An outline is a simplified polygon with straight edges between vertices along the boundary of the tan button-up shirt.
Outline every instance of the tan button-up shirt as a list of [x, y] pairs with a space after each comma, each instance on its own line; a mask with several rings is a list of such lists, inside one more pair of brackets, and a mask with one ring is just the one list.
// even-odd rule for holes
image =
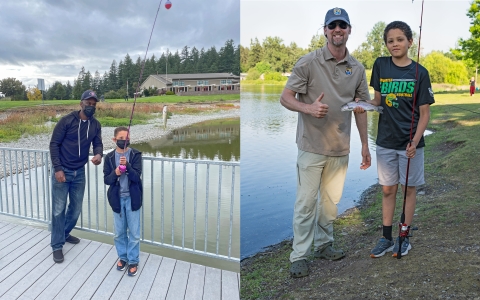
[[298, 120], [296, 141], [299, 149], [308, 152], [331, 156], [343, 156], [350, 153], [350, 137], [352, 113], [340, 111], [341, 106], [357, 98], [364, 100], [370, 99], [364, 66], [350, 55], [348, 49], [345, 58], [338, 63], [326, 46], [307, 54], [299, 59], [293, 69], [292, 73], [287, 82], [286, 88], [298, 93], [298, 100], [307, 104], [313, 103], [323, 91], [324, 95], [322, 102], [329, 105], [328, 114], [323, 118], [318, 118], [302, 113], [298, 113]]

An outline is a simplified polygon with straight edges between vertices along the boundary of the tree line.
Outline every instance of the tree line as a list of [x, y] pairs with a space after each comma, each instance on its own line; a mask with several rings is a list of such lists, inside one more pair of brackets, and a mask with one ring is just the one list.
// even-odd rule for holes
[[[158, 58], [154, 54], [146, 59], [141, 81], [146, 79], [149, 75], [160, 74], [225, 73], [232, 73], [240, 76], [240, 46], [235, 46], [234, 41], [231, 39], [226, 41], [224, 46], [218, 50], [213, 46], [206, 50], [203, 48], [199, 50], [195, 47], [184, 46], [181, 50], [163, 52]], [[77, 78], [73, 79], [73, 84], [68, 81], [64, 83], [57, 81], [47, 88], [43, 95], [44, 99], [64, 100], [69, 99], [80, 99], [83, 92], [88, 89], [95, 90], [98, 95], [102, 95], [106, 98], [123, 98], [127, 93], [127, 81], [128, 83], [128, 94], [131, 98], [137, 87], [143, 60], [138, 56], [135, 63], [128, 53], [118, 62], [114, 59], [109, 69], [102, 74], [97, 69], [93, 74], [82, 66]], [[0, 79], [0, 91], [13, 100], [24, 100], [38, 97], [42, 97], [35, 93], [35, 88], [26, 89], [22, 82], [14, 78]]]
[[[262, 43], [256, 38], [252, 39], [249, 47], [240, 46], [240, 65], [242, 73], [247, 73], [247, 79], [254, 80], [258, 79], [262, 73], [267, 79], [276, 78], [280, 80], [285, 80], [281, 73], [291, 72], [297, 60], [302, 56], [326, 45], [326, 39], [323, 33], [313, 35], [307, 48], [301, 48], [295, 42], [285, 45], [280, 37], [266, 37]], [[480, 0], [475, 0], [468, 14], [472, 18], [475, 29], [470, 40], [460, 40], [461, 49], [452, 49], [448, 52], [434, 51], [425, 55], [421, 51], [420, 63], [429, 71], [432, 83], [446, 83], [458, 85], [467, 85], [471, 74], [475, 72], [476, 62], [480, 61], [480, 25], [480, 21], [476, 19], [480, 14]], [[364, 42], [350, 53], [367, 69], [367, 75], [372, 68], [376, 57], [390, 56], [383, 39], [383, 31], [387, 24], [383, 22], [377, 22], [367, 34]], [[408, 53], [412, 60], [417, 61], [418, 45], [418, 38], [417, 33], [413, 32], [413, 44]]]

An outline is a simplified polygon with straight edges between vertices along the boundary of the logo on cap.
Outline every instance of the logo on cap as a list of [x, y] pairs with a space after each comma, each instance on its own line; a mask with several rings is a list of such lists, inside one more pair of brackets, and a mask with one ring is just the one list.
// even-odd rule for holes
[[95, 93], [91, 91], [89, 94], [91, 95], [89, 96], [95, 96]]
[[341, 9], [339, 8], [334, 8], [333, 11], [334, 15], [341, 15]]

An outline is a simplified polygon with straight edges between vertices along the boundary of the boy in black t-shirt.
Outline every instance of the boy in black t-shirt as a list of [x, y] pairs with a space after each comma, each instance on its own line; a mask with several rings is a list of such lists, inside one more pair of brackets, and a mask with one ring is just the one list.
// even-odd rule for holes
[[[392, 251], [395, 258], [398, 251], [399, 237], [394, 244], [392, 236], [392, 227], [398, 183], [402, 183], [402, 189], [405, 193], [407, 163], [410, 158], [405, 209], [405, 224], [410, 226], [412, 221], [416, 203], [416, 187], [424, 183], [424, 154], [423, 149], [425, 145], [423, 135], [430, 117], [429, 105], [434, 103], [433, 93], [428, 72], [424, 67], [408, 58], [408, 50], [413, 42], [412, 31], [406, 23], [399, 21], [394, 21], [386, 26], [384, 33], [384, 41], [392, 57], [379, 57], [374, 63], [370, 85], [375, 89], [375, 95], [372, 104], [383, 107], [383, 113], [379, 117], [377, 138], [376, 143], [377, 165], [379, 180], [383, 190], [382, 206], [383, 220], [383, 236], [371, 252], [370, 256], [374, 258], [383, 256], [387, 252]], [[412, 247], [407, 236], [402, 244], [401, 254], [405, 256]], [[412, 119], [412, 109], [414, 110], [414, 122], [410, 141], [410, 131]], [[362, 109], [356, 109], [355, 112], [362, 112]], [[415, 76], [418, 67], [418, 77]], [[416, 92], [414, 109], [414, 94]]]

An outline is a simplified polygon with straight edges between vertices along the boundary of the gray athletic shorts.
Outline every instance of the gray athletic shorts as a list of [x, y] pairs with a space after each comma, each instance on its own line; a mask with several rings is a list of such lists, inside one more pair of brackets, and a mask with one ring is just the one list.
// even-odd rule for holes
[[[385, 186], [392, 186], [400, 183], [405, 186], [406, 179], [407, 163], [408, 159], [406, 156], [406, 150], [399, 150], [389, 149], [376, 145], [377, 168], [379, 180], [379, 184]], [[424, 184], [424, 147], [416, 149], [415, 157], [410, 159], [408, 183], [408, 186], [418, 186]]]

